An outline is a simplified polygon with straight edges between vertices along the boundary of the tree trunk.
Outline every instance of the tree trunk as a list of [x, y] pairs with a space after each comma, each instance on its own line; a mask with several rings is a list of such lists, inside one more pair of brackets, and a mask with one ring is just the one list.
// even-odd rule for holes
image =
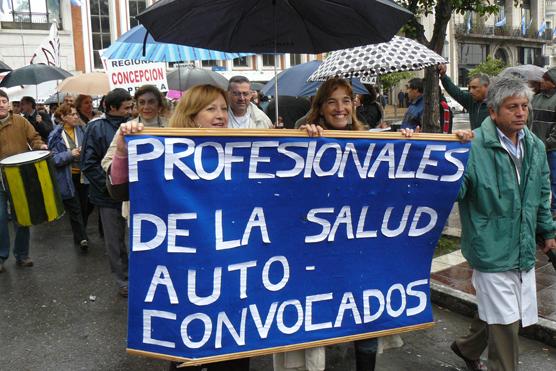
[[425, 68], [424, 87], [424, 110], [422, 118], [422, 131], [429, 133], [437, 133], [441, 132], [440, 124], [439, 99], [439, 78], [436, 66]]
[[[440, 132], [440, 124], [439, 120], [440, 116], [439, 105], [439, 78], [436, 66], [425, 69], [425, 76], [423, 81], [424, 85], [424, 110], [422, 118], [422, 131], [433, 133]], [[431, 39], [427, 46], [436, 53], [441, 54], [443, 49], [447, 26], [449, 22], [453, 8], [449, 0], [439, 0], [436, 5], [435, 10], [435, 20], [433, 32]]]

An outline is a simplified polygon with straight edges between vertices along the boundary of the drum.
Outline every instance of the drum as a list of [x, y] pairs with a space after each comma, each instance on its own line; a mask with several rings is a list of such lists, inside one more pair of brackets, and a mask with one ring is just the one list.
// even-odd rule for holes
[[57, 183], [54, 177], [54, 166], [50, 152], [45, 150], [26, 152], [8, 157], [0, 161], [0, 165], [3, 177], [3, 181], [10, 198], [13, 213], [18, 224], [22, 226], [30, 226], [52, 221], [58, 219], [63, 215], [64, 209]]

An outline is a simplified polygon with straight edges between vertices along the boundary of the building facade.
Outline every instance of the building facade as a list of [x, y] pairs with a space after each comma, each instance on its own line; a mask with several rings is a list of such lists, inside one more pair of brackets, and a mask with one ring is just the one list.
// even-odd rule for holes
[[74, 42], [72, 34], [74, 29], [73, 18], [73, 10], [70, 4], [70, 0], [0, 0], [0, 59], [13, 68], [22, 67], [29, 64], [33, 54], [37, 48], [48, 36], [51, 23], [56, 22], [59, 28], [60, 48], [60, 57], [61, 67], [70, 71], [76, 71], [76, 63], [74, 49]]
[[499, 0], [498, 4], [499, 10], [498, 14], [487, 16], [481, 16], [475, 13], [469, 13], [462, 15], [454, 15], [450, 21], [444, 55], [450, 62], [448, 74], [461, 86], [467, 86], [468, 71], [486, 60], [487, 56], [504, 61], [508, 65], [534, 64], [542, 66], [551, 65], [553, 29], [554, 22], [545, 12], [549, 3], [556, 5], [556, 1], [536, 0], [522, 0], [516, 8], [513, 0]]
[[[50, 24], [54, 22], [58, 23], [61, 55], [61, 67], [72, 72], [88, 72], [102, 69], [101, 52], [128, 30], [139, 23], [134, 17], [152, 4], [156, 0], [82, 0], [73, 2], [69, 0], [0, 0], [0, 59], [14, 69], [29, 64], [32, 54], [38, 46], [48, 35]], [[274, 76], [274, 55], [258, 55], [229, 61], [183, 61], [187, 64], [193, 64], [197, 67], [214, 69], [228, 78], [237, 74], [244, 75], [253, 81], [268, 81]], [[278, 72], [293, 65], [309, 61], [318, 57], [304, 54], [278, 54]]]

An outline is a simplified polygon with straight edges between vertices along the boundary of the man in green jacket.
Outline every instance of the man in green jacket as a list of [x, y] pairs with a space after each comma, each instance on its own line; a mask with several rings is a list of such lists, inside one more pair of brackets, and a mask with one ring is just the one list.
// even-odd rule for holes
[[438, 68], [442, 84], [447, 93], [458, 102], [469, 112], [469, 116], [471, 127], [473, 130], [481, 126], [481, 123], [488, 117], [489, 113], [486, 102], [486, 99], [489, 87], [489, 79], [487, 75], [483, 74], [478, 74], [472, 77], [469, 83], [469, 92], [462, 91], [458, 86], [456, 86], [446, 74], [446, 67], [444, 64], [440, 64]]
[[471, 326], [469, 334], [456, 340], [450, 348], [465, 361], [470, 370], [484, 370], [480, 356], [488, 344], [489, 370], [516, 370], [518, 366], [518, 332], [520, 319], [524, 328], [538, 321], [537, 310], [535, 274], [536, 234], [543, 236], [545, 251], [556, 248], [554, 237], [555, 227], [550, 211], [549, 202], [550, 192], [549, 171], [543, 143], [526, 128], [531, 91], [519, 80], [511, 77], [497, 79], [489, 86], [488, 99], [489, 116], [476, 131], [461, 189], [458, 197], [462, 227], [461, 251], [473, 269], [472, 282], [476, 291], [478, 313]]

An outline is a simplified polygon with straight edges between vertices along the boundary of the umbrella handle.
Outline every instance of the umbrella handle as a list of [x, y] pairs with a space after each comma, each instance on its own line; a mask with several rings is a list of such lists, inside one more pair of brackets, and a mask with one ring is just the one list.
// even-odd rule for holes
[[145, 27], [146, 31], [143, 42], [143, 57], [147, 56], [146, 55], [146, 45], [149, 33], [149, 32]]

